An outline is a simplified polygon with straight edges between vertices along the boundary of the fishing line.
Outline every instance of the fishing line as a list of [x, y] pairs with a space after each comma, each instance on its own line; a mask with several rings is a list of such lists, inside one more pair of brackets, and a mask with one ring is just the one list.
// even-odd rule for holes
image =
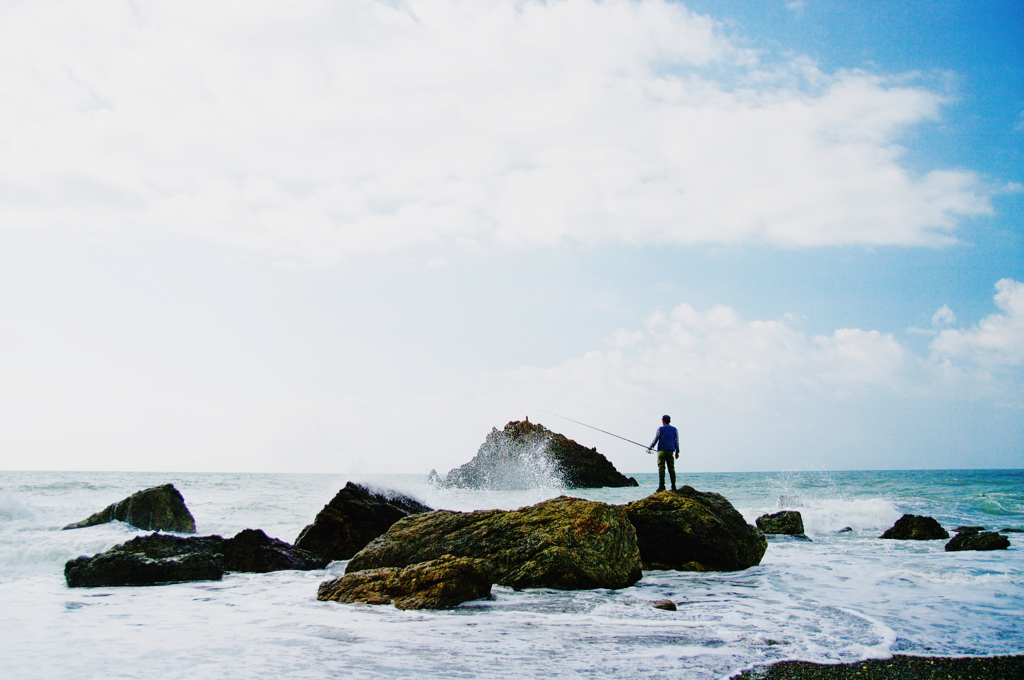
[[648, 449], [649, 447], [629, 439], [607, 431], [570, 418], [541, 409], [533, 409], [556, 417], [564, 419], [589, 428], [609, 435], [633, 444], [643, 448]]

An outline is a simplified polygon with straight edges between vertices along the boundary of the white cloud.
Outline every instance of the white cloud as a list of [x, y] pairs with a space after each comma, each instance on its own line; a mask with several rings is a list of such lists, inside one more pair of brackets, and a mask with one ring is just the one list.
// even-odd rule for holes
[[756, 241], [795, 247], [853, 243], [916, 245], [939, 244], [952, 239], [959, 218], [991, 212], [988, 190], [972, 172], [937, 170], [917, 176], [900, 164], [902, 130], [938, 116], [941, 98], [928, 91], [856, 71], [827, 75], [799, 59], [774, 71], [721, 36], [714, 22], [676, 3], [578, 0], [461, 2], [450, 0], [296, 2], [287, 4], [46, 0], [7, 7], [0, 28], [0, 206], [0, 227], [164, 231], [274, 257], [327, 262], [352, 254], [432, 243], [475, 243], [529, 248], [564, 243], [690, 243]]
[[1002, 279], [996, 283], [995, 305], [1002, 311], [984, 318], [974, 327], [967, 329], [944, 329], [932, 343], [933, 359], [947, 366], [972, 366], [987, 371], [1004, 367], [1024, 365], [1024, 283], [1009, 279]]
[[[517, 373], [521, 380], [578, 393], [607, 395], [627, 392], [709, 398], [732, 404], [756, 402], [773, 395], [784, 394], [801, 397], [812, 393], [838, 399], [872, 386], [895, 387], [906, 372], [913, 369], [913, 360], [907, 350], [889, 334], [855, 329], [840, 329], [828, 336], [807, 336], [785, 321], [743, 320], [733, 309], [720, 305], [703, 312], [683, 303], [667, 314], [655, 313], [646, 321], [645, 339], [629, 351], [587, 352], [584, 356], [548, 369], [523, 368]], [[615, 336], [635, 338], [635, 334], [621, 329]]]
[[957, 321], [955, 314], [947, 305], [943, 305], [940, 309], [936, 311], [932, 318], [931, 324], [935, 328], [939, 328], [953, 325]]
[[[791, 399], [840, 400], [863, 394], [936, 394], [947, 391], [950, 378], [968, 380], [962, 385], [993, 382], [992, 370], [1024, 365], [1024, 284], [1008, 279], [998, 281], [995, 303], [1002, 312], [988, 316], [972, 329], [945, 329], [933, 340], [930, 357], [917, 356], [890, 333], [849, 328], [835, 330], [831, 335], [806, 335], [796, 327], [791, 316], [778, 320], [744, 320], [730, 307], [719, 305], [702, 312], [684, 303], [668, 313], [654, 313], [646, 320], [644, 331], [619, 329], [611, 340], [614, 351], [593, 351], [550, 368], [521, 368], [516, 377], [542, 392], [590, 395], [599, 401], [609, 395], [631, 393], [642, 399], [691, 398], [712, 399], [730, 405], [767, 403], [781, 396]], [[955, 323], [953, 313], [945, 306], [935, 316], [943, 324]]]

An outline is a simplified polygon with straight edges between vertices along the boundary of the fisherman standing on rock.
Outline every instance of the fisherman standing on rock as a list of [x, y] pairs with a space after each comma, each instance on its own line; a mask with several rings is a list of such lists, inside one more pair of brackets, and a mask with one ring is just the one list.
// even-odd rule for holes
[[662, 420], [662, 426], [658, 430], [654, 441], [647, 449], [649, 453], [657, 445], [658, 459], [659, 485], [657, 489], [658, 493], [665, 490], [665, 469], [667, 464], [670, 477], [672, 491], [676, 490], [676, 480], [673, 455], [676, 460], [679, 456], [679, 440], [677, 428], [670, 425], [671, 419], [669, 415], [663, 415]]

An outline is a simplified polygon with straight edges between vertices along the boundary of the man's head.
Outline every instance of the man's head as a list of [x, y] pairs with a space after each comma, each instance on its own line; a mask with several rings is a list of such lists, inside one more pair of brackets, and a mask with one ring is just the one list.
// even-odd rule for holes
[[668, 415], [664, 415], [663, 414], [662, 419], [663, 424], [669, 424], [671, 421], [671, 417]]

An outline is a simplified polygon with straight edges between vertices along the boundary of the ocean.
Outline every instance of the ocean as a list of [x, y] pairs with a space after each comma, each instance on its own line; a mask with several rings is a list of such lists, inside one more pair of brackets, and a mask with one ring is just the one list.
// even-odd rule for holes
[[[800, 509], [810, 541], [772, 537], [761, 565], [736, 573], [645, 572], [641, 581], [629, 589], [564, 592], [544, 589], [517, 591], [495, 585], [492, 599], [466, 603], [448, 612], [400, 611], [390, 606], [348, 605], [315, 600], [319, 582], [344, 572], [344, 561], [319, 571], [226, 575], [223, 581], [139, 587], [68, 589], [62, 567], [72, 557], [94, 554], [142, 533], [120, 522], [64, 532], [59, 529], [143, 488], [171, 482], [181, 491], [201, 533], [230, 536], [245, 528], [259, 528], [289, 543], [348, 480], [400, 491], [438, 509], [518, 508], [563, 494], [614, 503], [626, 503], [654, 492], [657, 475], [639, 474], [640, 488], [578, 490], [480, 491], [432, 488], [424, 475], [355, 475], [44, 472], [0, 472], [0, 669], [5, 680], [105, 678], [251, 680], [350, 678], [724, 678], [755, 665], [789, 659], [836, 663], [893, 655], [990, 655], [1024, 652], [1024, 534], [1008, 534], [1012, 544], [1007, 551], [945, 553], [943, 541], [890, 541], [877, 538], [904, 513], [932, 515], [949, 530], [963, 524], [995, 529], [1024, 528], [1024, 470], [956, 470], [681, 474], [680, 483], [725, 495], [750, 522], [766, 511]], [[678, 611], [654, 609], [652, 601], [675, 600]]]

